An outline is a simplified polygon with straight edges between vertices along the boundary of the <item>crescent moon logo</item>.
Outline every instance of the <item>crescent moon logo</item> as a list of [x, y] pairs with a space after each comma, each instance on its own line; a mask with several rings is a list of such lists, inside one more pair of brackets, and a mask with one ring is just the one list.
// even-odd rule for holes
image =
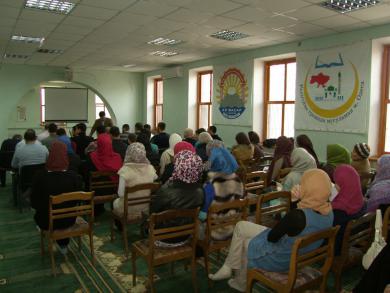
[[307, 72], [304, 83], [304, 98], [306, 103], [313, 112], [319, 116], [325, 118], [334, 118], [339, 116], [345, 113], [354, 103], [358, 95], [359, 89], [359, 76], [356, 67], [350, 61], [354, 74], [354, 87], [351, 96], [347, 99], [345, 103], [336, 108], [332, 109], [328, 109], [322, 108], [315, 104], [308, 91], [307, 84], [308, 77], [309, 75], [309, 71]]

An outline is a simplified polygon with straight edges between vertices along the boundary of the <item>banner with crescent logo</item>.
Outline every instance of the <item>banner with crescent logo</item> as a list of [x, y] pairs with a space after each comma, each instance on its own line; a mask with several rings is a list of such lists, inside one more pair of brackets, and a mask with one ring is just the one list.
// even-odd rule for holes
[[310, 130], [329, 131], [362, 133], [367, 132], [369, 99], [370, 63], [371, 57], [371, 42], [360, 42], [352, 45], [334, 48], [318, 51], [309, 51], [297, 53], [297, 92], [295, 129]]

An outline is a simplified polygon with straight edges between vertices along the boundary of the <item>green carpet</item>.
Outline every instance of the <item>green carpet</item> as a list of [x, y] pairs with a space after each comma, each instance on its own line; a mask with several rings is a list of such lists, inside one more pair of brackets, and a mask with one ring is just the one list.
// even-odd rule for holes
[[[99, 218], [95, 226], [95, 235], [94, 240], [96, 260], [95, 267], [91, 263], [88, 242], [88, 238], [83, 239], [83, 246], [80, 254], [76, 242], [72, 240], [69, 247], [69, 254], [65, 257], [56, 250], [55, 255], [57, 271], [57, 277], [52, 276], [49, 257], [46, 250], [46, 255], [42, 258], [40, 254], [40, 240], [38, 231], [33, 220], [31, 211], [21, 213], [11, 204], [11, 187], [0, 188], [0, 293], [46, 292], [147, 292], [145, 282], [147, 274], [146, 264], [141, 258], [137, 260], [137, 268], [138, 276], [136, 287], [132, 286], [131, 263], [124, 258], [122, 236], [118, 233], [113, 244], [110, 240], [109, 217], [108, 213]], [[156, 269], [155, 286], [157, 292], [192, 292], [191, 273], [184, 270], [184, 264], [175, 264], [175, 274], [171, 276], [169, 266], [162, 266]], [[228, 287], [225, 281], [215, 282], [213, 288], [208, 289], [206, 275], [202, 265], [197, 265], [197, 276], [199, 292], [236, 292]], [[355, 268], [343, 275], [344, 288], [348, 290], [352, 289], [362, 274], [362, 268]], [[134, 226], [129, 233], [129, 243], [140, 239], [138, 227]], [[225, 258], [218, 260], [215, 256], [211, 256], [211, 270], [215, 272]], [[253, 292], [269, 292], [256, 285]], [[332, 276], [329, 277], [329, 286], [333, 284]], [[328, 291], [332, 292], [332, 287], [329, 287]]]

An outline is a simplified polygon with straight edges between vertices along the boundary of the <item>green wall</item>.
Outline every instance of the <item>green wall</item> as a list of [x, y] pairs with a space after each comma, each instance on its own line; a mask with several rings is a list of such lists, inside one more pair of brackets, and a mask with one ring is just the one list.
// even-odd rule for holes
[[[230, 64], [239, 63], [248, 60], [253, 61], [257, 59], [309, 50], [318, 50], [338, 46], [346, 45], [363, 40], [371, 40], [388, 36], [390, 35], [390, 24], [378, 26], [344, 33], [340, 33], [321, 37], [256, 49], [233, 54], [208, 59], [183, 65], [183, 76], [179, 78], [175, 78], [164, 81], [164, 120], [167, 124], [168, 131], [181, 133], [183, 129], [187, 127], [188, 107], [188, 70], [205, 66], [214, 66], [222, 64]], [[325, 159], [325, 153], [326, 145], [330, 143], [344, 143], [348, 148], [352, 148], [354, 143], [368, 140], [368, 126], [366, 132], [361, 134], [347, 133], [302, 131], [296, 129], [296, 135], [303, 133], [308, 134], [312, 139], [321, 159]], [[226, 144], [230, 146], [234, 143], [233, 139], [235, 134], [240, 131], [248, 131], [252, 127], [233, 127], [230, 125], [220, 125], [216, 124], [221, 134], [226, 140]], [[146, 113], [147, 81], [148, 77], [162, 74], [163, 70], [154, 71], [146, 73], [144, 77], [144, 108], [143, 117], [146, 121]], [[262, 82], [262, 80], [253, 80], [253, 84]], [[367, 115], [369, 115], [369, 109], [367, 109]], [[254, 109], [248, 109], [250, 112]]]

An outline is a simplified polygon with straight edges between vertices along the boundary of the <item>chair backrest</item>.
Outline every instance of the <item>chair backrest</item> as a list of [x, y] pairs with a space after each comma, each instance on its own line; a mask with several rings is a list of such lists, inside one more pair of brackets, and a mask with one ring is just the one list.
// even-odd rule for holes
[[383, 220], [382, 235], [385, 240], [387, 240], [388, 234], [390, 227], [390, 205], [386, 210], [384, 214]]
[[291, 203], [291, 192], [287, 191], [278, 191], [274, 192], [270, 192], [259, 197], [257, 202], [256, 209], [256, 224], [263, 224], [264, 218], [268, 217], [269, 218], [289, 212]]
[[35, 164], [33, 165], [27, 165], [20, 168], [19, 173], [19, 186], [21, 187], [22, 191], [26, 190], [28, 187], [32, 187], [34, 178], [37, 172], [43, 170], [45, 170], [45, 164]]
[[341, 257], [348, 258], [348, 250], [353, 247], [358, 248], [364, 252], [368, 249], [372, 242], [374, 236], [375, 228], [374, 229], [375, 221], [375, 213], [368, 213], [357, 219], [349, 221], [346, 227], [344, 234], [341, 251]]
[[[155, 246], [155, 241], [165, 241], [174, 239], [179, 237], [184, 238], [189, 237], [194, 252], [196, 247], [196, 243], [198, 234], [198, 220], [199, 208], [195, 209], [177, 210], [169, 210], [159, 213], [154, 213], [150, 216], [149, 229], [149, 249], [152, 258]], [[173, 220], [180, 220], [184, 220], [182, 225], [168, 227], [164, 227], [164, 222], [169, 222]]]
[[[325, 280], [333, 262], [334, 254], [335, 238], [340, 226], [332, 227], [331, 228], [312, 233], [299, 238], [295, 242], [292, 250], [290, 262], [289, 272], [287, 285], [289, 289], [285, 291], [290, 293], [294, 286], [299, 268], [301, 268], [315, 264], [323, 263], [319, 270], [321, 271], [322, 275]], [[319, 241], [322, 241], [322, 245], [316, 249], [304, 253], [300, 250]]]
[[103, 195], [100, 193], [106, 193], [111, 190], [115, 191], [116, 193], [118, 186], [118, 182], [111, 179], [116, 178], [118, 178], [118, 174], [116, 172], [106, 171], [92, 171], [94, 172], [90, 172], [89, 181], [89, 190], [91, 191], [95, 191], [96, 195]]
[[[53, 222], [58, 219], [74, 218], [80, 216], [85, 216], [89, 217], [89, 225], [91, 230], [93, 224], [94, 218], [94, 192], [71, 192], [54, 196], [50, 196], [49, 203], [49, 231], [53, 233]], [[75, 204], [67, 207], [62, 207], [67, 204]], [[61, 207], [56, 207], [56, 205], [61, 205]]]
[[[151, 199], [151, 194], [156, 191], [161, 187], [161, 185], [157, 183], [147, 183], [145, 184], [141, 184], [130, 187], [126, 187], [125, 189], [124, 202], [124, 210], [123, 212], [124, 218], [127, 218], [128, 212], [128, 208], [131, 206], [135, 206], [145, 204], [149, 204]], [[149, 191], [151, 192], [146, 195], [137, 195], [129, 197], [128, 195], [139, 191]]]
[[[207, 226], [206, 230], [205, 241], [211, 241], [211, 235], [214, 231], [232, 226], [235, 227], [236, 223], [242, 220], [246, 220], [247, 214], [247, 209], [248, 199], [238, 199], [224, 203], [213, 204], [209, 207], [207, 219]], [[229, 213], [230, 210], [234, 210], [234, 213]], [[218, 216], [212, 216], [216, 214]]]
[[244, 187], [246, 192], [252, 192], [250, 193], [260, 194], [263, 189], [267, 186], [267, 172], [261, 171], [251, 171], [253, 172], [249, 172], [244, 175]]

